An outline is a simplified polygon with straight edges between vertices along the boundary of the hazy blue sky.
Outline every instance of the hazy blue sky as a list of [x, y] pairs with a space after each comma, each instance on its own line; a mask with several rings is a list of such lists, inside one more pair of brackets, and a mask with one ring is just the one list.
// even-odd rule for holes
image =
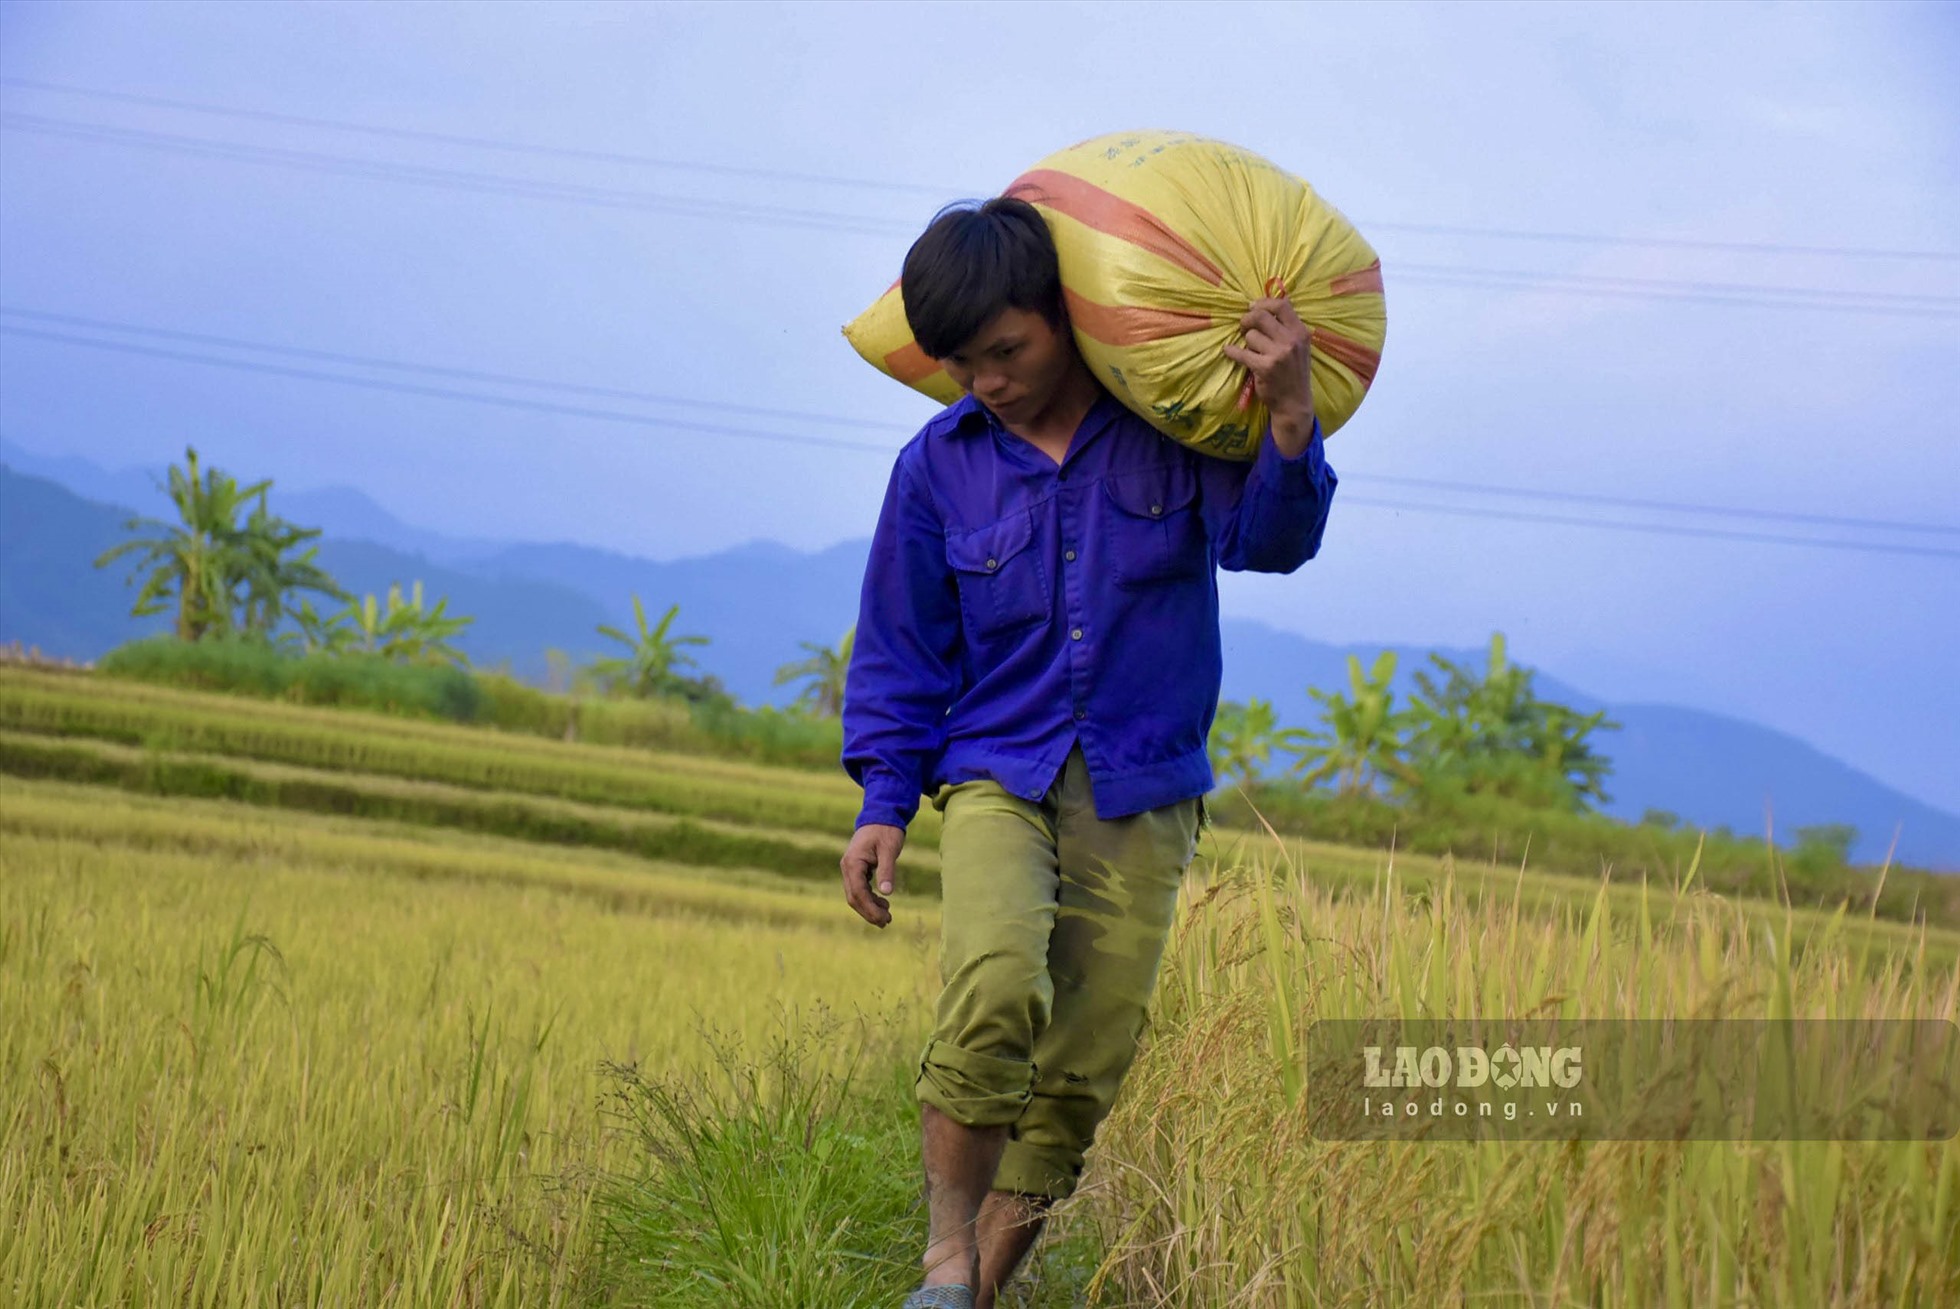
[[[1376, 392], [1329, 449], [1344, 484], [1322, 559], [1291, 579], [1227, 579], [1227, 607], [1319, 638], [1475, 644], [1503, 628], [1519, 656], [1615, 699], [1671, 699], [1788, 729], [1913, 794], [1960, 809], [1960, 559], [1648, 534], [1364, 505], [1373, 500], [1785, 534], [1855, 534], [1797, 522], [1661, 515], [1392, 485], [1398, 476], [1938, 525], [1947, 533], [1862, 531], [1859, 539], [1960, 552], [1960, 261], [1669, 246], [1656, 240], [1950, 253], [1960, 248], [1960, 5], [1428, 6], [0, 4], [0, 304], [152, 327], [664, 395], [696, 405], [607, 400], [368, 370], [364, 376], [877, 446], [857, 451], [527, 411], [0, 336], [0, 432], [28, 449], [120, 466], [162, 464], [191, 440], [230, 469], [294, 486], [356, 485], [409, 522], [458, 534], [573, 540], [666, 558], [766, 537], [809, 548], [868, 534], [893, 451], [931, 406], [861, 364], [836, 330], [893, 278], [909, 237], [945, 198], [991, 191], [1060, 145], [1121, 127], [1174, 126], [1242, 143], [1302, 174], [1360, 224], [1385, 257], [1391, 334]], [[23, 80], [497, 141], [727, 166], [741, 173], [534, 154], [64, 94]], [[1487, 270], [1541, 277], [1654, 279], [1711, 298], [1733, 284], [1829, 291], [1824, 309], [1753, 291], [1738, 304], [1504, 285]], [[1608, 235], [1645, 244], [1433, 235], [1406, 225]], [[1841, 292], [1932, 298], [1864, 302], [1908, 314], [1847, 309]], [[729, 405], [794, 410], [859, 424], [730, 413]], [[255, 356], [284, 367], [354, 372], [343, 365]], [[151, 136], [76, 135], [75, 122]]]

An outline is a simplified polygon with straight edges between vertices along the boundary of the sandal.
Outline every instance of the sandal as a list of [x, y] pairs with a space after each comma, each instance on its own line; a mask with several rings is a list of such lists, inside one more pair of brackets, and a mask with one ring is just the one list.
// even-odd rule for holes
[[975, 1303], [972, 1292], [968, 1287], [957, 1283], [932, 1286], [924, 1286], [911, 1293], [903, 1303], [900, 1309], [973, 1309]]

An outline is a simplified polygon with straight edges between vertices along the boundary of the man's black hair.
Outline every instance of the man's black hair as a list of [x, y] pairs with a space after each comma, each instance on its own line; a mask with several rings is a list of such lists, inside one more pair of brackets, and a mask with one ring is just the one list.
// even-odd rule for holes
[[1039, 313], [1058, 329], [1066, 320], [1057, 255], [1052, 237], [1037, 209], [1023, 199], [998, 197], [978, 203], [966, 201], [942, 209], [908, 252], [902, 269], [901, 292], [908, 323], [920, 348], [931, 358], [945, 358], [967, 343], [999, 313], [1009, 308]]

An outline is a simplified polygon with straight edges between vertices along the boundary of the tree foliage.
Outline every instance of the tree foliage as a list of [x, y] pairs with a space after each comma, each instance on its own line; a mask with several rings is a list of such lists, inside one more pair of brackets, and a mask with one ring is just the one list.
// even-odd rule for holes
[[352, 652], [377, 655], [407, 663], [464, 665], [467, 658], [449, 642], [475, 620], [446, 614], [447, 598], [427, 605], [421, 581], [416, 580], [406, 599], [398, 583], [390, 587], [384, 604], [373, 592], [349, 602], [343, 610], [323, 616], [306, 603], [293, 613], [305, 649], [333, 654]]
[[685, 647], [708, 645], [709, 638], [698, 635], [676, 635], [671, 631], [680, 607], [672, 604], [657, 623], [649, 625], [642, 601], [636, 594], [632, 598], [637, 630], [631, 634], [611, 625], [599, 625], [597, 633], [625, 647], [624, 656], [599, 659], [592, 664], [593, 673], [614, 688], [640, 698], [664, 695], [680, 695], [695, 699], [710, 683], [682, 677], [679, 670], [698, 666]]
[[796, 707], [823, 719], [841, 717], [848, 669], [854, 645], [855, 629], [855, 624], [843, 634], [835, 648], [814, 642], [800, 642], [799, 646], [806, 654], [806, 658], [786, 664], [777, 669], [773, 684], [780, 686], [800, 681], [804, 683], [795, 701]]
[[[144, 617], [174, 611], [174, 632], [185, 642], [238, 634], [268, 639], [287, 614], [292, 595], [305, 590], [344, 599], [339, 587], [315, 562], [319, 529], [301, 528], [269, 512], [270, 479], [243, 486], [218, 468], [204, 468], [194, 447], [187, 447], [184, 465], [170, 467], [165, 488], [179, 516], [175, 523], [148, 517], [131, 518], [124, 526], [135, 535], [104, 552], [94, 563], [101, 568], [135, 555], [132, 582], [143, 579], [132, 613]], [[251, 507], [242, 525], [239, 515]]]
[[1332, 781], [1343, 796], [1377, 790], [1382, 782], [1412, 786], [1416, 776], [1404, 759], [1405, 745], [1401, 735], [1409, 717], [1395, 709], [1392, 683], [1398, 657], [1391, 651], [1383, 651], [1366, 674], [1357, 656], [1348, 656], [1349, 689], [1346, 693], [1310, 688], [1307, 694], [1322, 707], [1322, 727], [1300, 734], [1295, 771], [1304, 784], [1312, 786]]
[[1296, 730], [1284, 730], [1279, 727], [1274, 706], [1268, 701], [1254, 698], [1243, 704], [1227, 701], [1218, 706], [1209, 738], [1208, 749], [1214, 770], [1222, 780], [1244, 787], [1252, 786], [1276, 750], [1287, 750], [1304, 735]]
[[1413, 698], [1405, 751], [1414, 789], [1427, 796], [1456, 792], [1471, 795], [1492, 795], [1542, 808], [1580, 810], [1590, 800], [1609, 800], [1603, 785], [1611, 764], [1590, 740], [1594, 731], [1618, 729], [1603, 710], [1588, 714], [1537, 697], [1532, 686], [1534, 671], [1509, 662], [1503, 634], [1493, 634], [1484, 671], [1480, 672], [1434, 653], [1429, 656], [1433, 669], [1416, 673], [1419, 694]]
[[1309, 789], [1329, 787], [1341, 797], [1409, 800], [1435, 809], [1457, 798], [1486, 797], [1533, 808], [1579, 811], [1591, 800], [1606, 801], [1604, 782], [1611, 766], [1593, 742], [1595, 732], [1617, 728], [1602, 711], [1588, 714], [1537, 696], [1533, 671], [1510, 663], [1502, 634], [1493, 635], [1483, 670], [1430, 654], [1430, 668], [1415, 673], [1416, 690], [1405, 707], [1398, 707], [1394, 685], [1398, 657], [1384, 650], [1366, 670], [1356, 655], [1347, 659], [1348, 685], [1344, 690], [1307, 689], [1319, 712], [1317, 724], [1306, 730], [1281, 729], [1270, 704], [1220, 704], [1209, 747], [1216, 773], [1245, 785], [1252, 783], [1276, 750], [1296, 757], [1288, 775]]

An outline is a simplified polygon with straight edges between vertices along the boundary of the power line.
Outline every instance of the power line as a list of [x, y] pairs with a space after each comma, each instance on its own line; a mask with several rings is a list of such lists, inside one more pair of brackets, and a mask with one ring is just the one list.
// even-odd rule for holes
[[397, 163], [314, 151], [246, 145], [219, 140], [96, 125], [8, 113], [0, 115], [0, 127], [100, 143], [118, 144], [189, 156], [252, 163], [375, 180], [404, 182], [472, 192], [507, 194], [606, 207], [710, 218], [725, 218], [877, 236], [913, 234], [918, 225], [863, 216], [554, 182], [493, 173]]
[[87, 89], [29, 79], [0, 78], [0, 85], [246, 120], [355, 133], [387, 139], [407, 140], [542, 157], [615, 164], [807, 184], [848, 187], [942, 197], [958, 191], [927, 184], [789, 171], [574, 147], [538, 145], [486, 137], [353, 122], [343, 120], [232, 107], [134, 93]]
[[[1805, 300], [1768, 298], [1700, 292], [1659, 284], [1650, 289], [1604, 286], [1570, 285], [1558, 279], [1562, 275], [1537, 275], [1529, 280], [1506, 280], [1465, 271], [1459, 275], [1418, 272], [1411, 273], [1391, 272], [1387, 279], [1391, 284], [1409, 282], [1461, 289], [1562, 295], [1593, 299], [1619, 299], [1666, 303], [1675, 302], [1762, 309], [1807, 310], [1911, 318], [1949, 319], [1960, 315], [1960, 300], [1952, 308], [1832, 300], [1819, 297]], [[1792, 292], [1790, 288], [1765, 287], [1769, 291]]]
[[1593, 504], [1611, 507], [1668, 512], [1740, 517], [1772, 521], [1799, 522], [1838, 527], [1960, 535], [1960, 525], [1922, 523], [1723, 506], [1703, 505], [1626, 497], [1459, 482], [1394, 475], [1364, 474], [1367, 480], [1415, 488]]
[[890, 432], [911, 432], [898, 424], [836, 415], [698, 399], [619, 388], [571, 383], [481, 370], [417, 363], [326, 350], [279, 345], [220, 335], [163, 328], [54, 312], [0, 305], [0, 315], [56, 324], [347, 365], [611, 399], [703, 409], [752, 417], [772, 418]]
[[[402, 164], [310, 151], [266, 147], [13, 114], [0, 114], [0, 127], [226, 161], [254, 163], [363, 178], [702, 218], [727, 219], [870, 236], [911, 235], [916, 225], [866, 216], [553, 182], [466, 170]], [[1714, 284], [1646, 279], [1603, 278], [1431, 265], [1413, 265], [1407, 279], [1467, 287], [1610, 298], [1700, 302], [1748, 307], [1945, 318], [1960, 315], [1960, 298], [1752, 284]]]
[[[147, 357], [423, 397], [455, 400], [523, 411], [607, 421], [657, 429], [675, 429], [786, 444], [894, 455], [894, 447], [865, 442], [765, 431], [534, 400], [327, 372], [94, 338], [0, 323], [0, 333]], [[1960, 558], [1960, 551], [1901, 544], [1813, 538], [1695, 527], [1679, 524], [1641, 524], [1612, 520], [1439, 505], [1425, 505], [1349, 495], [1343, 501], [1367, 507], [1521, 522], [1619, 529], [1653, 534], [1698, 537], [1857, 551]]]
[[1811, 245], [1787, 243], [1653, 237], [1632, 237], [1598, 234], [1449, 225], [1369, 221], [1367, 227], [1429, 235], [1594, 245], [1608, 245], [1730, 253], [1767, 254], [1919, 261], [1960, 262], [1960, 252], [1907, 250], [1865, 247]]
[[[712, 175], [886, 191], [942, 198], [967, 193], [960, 188], [868, 178], [790, 171], [621, 152], [517, 142], [509, 140], [218, 105], [189, 100], [18, 78], [0, 78], [1, 86], [222, 117], [551, 158], [639, 166]], [[1471, 238], [1765, 254], [1960, 262], [1960, 252], [1616, 235], [1371, 220], [1362, 225], [1374, 229]]]
[[1960, 295], [1884, 292], [1773, 285], [1627, 277], [1565, 273], [1547, 274], [1530, 270], [1504, 269], [1471, 269], [1458, 266], [1398, 262], [1392, 271], [1396, 275], [1409, 274], [1474, 276], [1481, 279], [1529, 282], [1551, 278], [1580, 287], [1620, 290], [1656, 291], [1663, 290], [1726, 296], [1855, 299], [1888, 306], [1936, 308], [1949, 311], [1960, 307]]
[[897, 447], [848, 440], [729, 427], [686, 419], [673, 419], [625, 412], [369, 378], [152, 347], [133, 342], [117, 342], [0, 324], [0, 333], [129, 354], [277, 376], [341, 384], [349, 386], [426, 397], [466, 401], [506, 408], [664, 429], [674, 429], [816, 447], [865, 451], [894, 456]]
[[[746, 405], [616, 388], [570, 383], [475, 369], [468, 369], [286, 345], [0, 304], [0, 316], [102, 331], [376, 369], [646, 403], [674, 405], [717, 412], [819, 423], [907, 435], [916, 429], [900, 424], [840, 415]], [[1842, 528], [1960, 535], [1960, 526], [1669, 501], [1382, 474], [1361, 474], [1365, 480], [1428, 490], [1601, 505], [1605, 507], [1801, 523]]]
[[1960, 558], [1960, 551], [1913, 545], [1812, 538], [1695, 527], [1678, 524], [1648, 524], [1557, 515], [1402, 502], [1358, 496], [1342, 496], [1345, 503], [1366, 507], [1424, 513], [1435, 513], [1497, 520], [1613, 529], [1659, 535], [1704, 537], [1731, 540], [1949, 558]]

